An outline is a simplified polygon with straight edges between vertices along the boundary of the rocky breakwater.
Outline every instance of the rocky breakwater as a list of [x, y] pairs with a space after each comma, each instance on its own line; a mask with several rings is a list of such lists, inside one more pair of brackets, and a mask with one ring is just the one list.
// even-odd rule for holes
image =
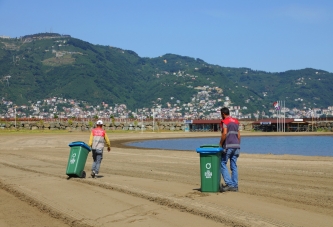
[[[79, 131], [83, 131], [90, 130], [95, 126], [94, 122], [88, 121], [27, 121], [0, 121], [0, 129], [5, 130], [56, 130]], [[180, 122], [138, 122], [140, 123], [132, 122], [113, 122], [104, 122], [103, 128], [107, 130], [142, 131], [184, 131], [184, 124]]]
[[[96, 122], [88, 121], [75, 121], [69, 120], [65, 121], [61, 120], [47, 121], [39, 120], [41, 121], [5, 121], [1, 120], [0, 123], [0, 130], [46, 130], [55, 130], [78, 131], [88, 131], [92, 129], [95, 125], [93, 124]], [[104, 121], [103, 129], [114, 131], [116, 130], [131, 131], [152, 131], [156, 132], [161, 131], [185, 131], [185, 124], [182, 122], [151, 121], [139, 122], [135, 121], [127, 122], [117, 122], [109, 121]], [[246, 131], [252, 130], [252, 121], [240, 121], [240, 129]], [[192, 130], [195, 132], [200, 130]], [[212, 131], [211, 129], [206, 131]]]
[[76, 131], [74, 130], [81, 131], [88, 130], [91, 128], [92, 124], [88, 122], [65, 121], [16, 121], [18, 122], [10, 121], [4, 121], [0, 122], [0, 129], [7, 130], [5, 129], [14, 130], [61, 130]]
[[[333, 122], [323, 121], [321, 122], [314, 123], [313, 130], [314, 131], [328, 131], [333, 132]], [[311, 127], [310, 125], [309, 127]]]

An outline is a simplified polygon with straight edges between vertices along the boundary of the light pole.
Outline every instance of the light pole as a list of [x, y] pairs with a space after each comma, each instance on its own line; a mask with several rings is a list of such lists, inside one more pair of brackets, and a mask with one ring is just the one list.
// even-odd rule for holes
[[153, 131], [154, 133], [155, 121], [155, 112], [153, 110]]
[[314, 125], [313, 118], [313, 111], [311, 110], [312, 124], [312, 133], [313, 131], [313, 123]]
[[141, 118], [141, 133], [143, 133], [143, 113], [142, 111]]
[[14, 107], [15, 121], [15, 130], [16, 128], [16, 106]]

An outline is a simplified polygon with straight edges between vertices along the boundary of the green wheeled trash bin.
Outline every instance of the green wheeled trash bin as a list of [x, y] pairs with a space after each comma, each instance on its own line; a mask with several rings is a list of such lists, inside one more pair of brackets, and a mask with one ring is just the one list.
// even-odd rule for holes
[[69, 177], [76, 177], [85, 178], [86, 176], [84, 169], [87, 158], [88, 155], [91, 150], [91, 149], [86, 143], [79, 141], [75, 142], [73, 142], [69, 144], [70, 150], [69, 156], [66, 173]]
[[201, 186], [201, 192], [219, 192], [220, 190], [220, 185], [221, 175], [220, 168], [221, 156], [221, 152], [224, 150], [218, 145], [203, 145], [196, 149], [196, 150], [200, 155], [200, 164]]

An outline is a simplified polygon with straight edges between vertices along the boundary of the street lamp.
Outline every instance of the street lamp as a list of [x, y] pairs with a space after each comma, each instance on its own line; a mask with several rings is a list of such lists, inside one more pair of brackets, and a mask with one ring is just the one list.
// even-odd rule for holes
[[16, 106], [14, 107], [15, 121], [15, 130], [16, 128]]
[[143, 133], [143, 111], [142, 109], [141, 116], [141, 133]]
[[154, 133], [155, 123], [155, 112], [153, 110], [153, 131]]
[[312, 124], [312, 133], [313, 131], [313, 123], [314, 125], [313, 119], [314, 115], [313, 117], [314, 113], [313, 115], [313, 110], [311, 110]]

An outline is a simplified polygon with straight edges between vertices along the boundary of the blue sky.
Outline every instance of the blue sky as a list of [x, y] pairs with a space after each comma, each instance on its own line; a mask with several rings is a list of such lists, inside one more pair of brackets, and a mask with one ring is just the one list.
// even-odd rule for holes
[[294, 69], [313, 68], [333, 72], [333, 0], [242, 0], [235, 1], [227, 0], [120, 0], [0, 0], [0, 35], [15, 37], [44, 32], [52, 32], [70, 35], [93, 44], [108, 45], [128, 50], [132, 50], [142, 57], [156, 57], [169, 53], [203, 59], [208, 63], [228, 67], [243, 67], [270, 72], [281, 72]]

